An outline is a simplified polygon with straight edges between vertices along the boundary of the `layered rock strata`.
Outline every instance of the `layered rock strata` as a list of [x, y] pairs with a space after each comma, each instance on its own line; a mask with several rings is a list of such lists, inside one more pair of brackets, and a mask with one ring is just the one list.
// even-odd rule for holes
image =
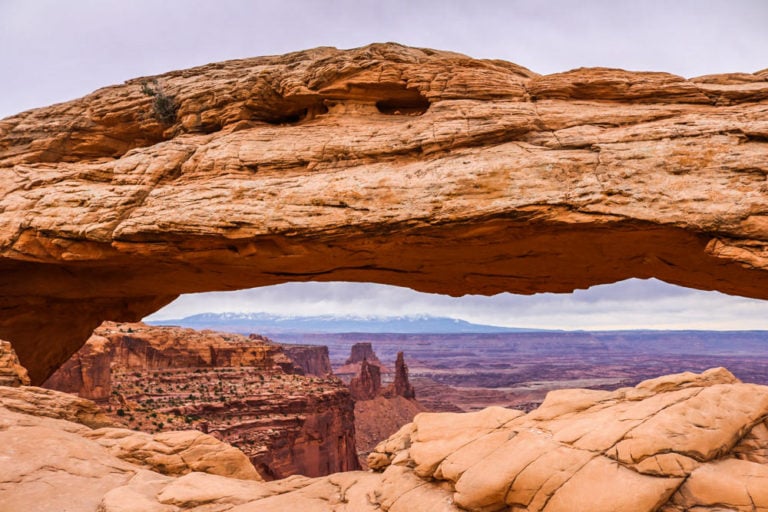
[[360, 364], [360, 369], [358, 375], [352, 378], [349, 384], [350, 392], [353, 398], [357, 401], [371, 400], [381, 393], [381, 373], [380, 366], [368, 363], [366, 358]]
[[[397, 353], [395, 379], [386, 387], [382, 387], [381, 372], [382, 364], [373, 350], [372, 345], [366, 342], [353, 344], [350, 356], [343, 368], [359, 367], [359, 373], [351, 379], [349, 386], [351, 394], [355, 401], [354, 409], [356, 450], [362, 468], [367, 468], [367, 458], [369, 454], [378, 443], [396, 432], [404, 425], [412, 421], [417, 414], [426, 410], [415, 398], [415, 392], [409, 381], [408, 368], [404, 361], [403, 351]], [[373, 363], [368, 363], [368, 357], [372, 359]]]
[[293, 373], [298, 373], [304, 375], [310, 375], [320, 377], [325, 377], [333, 374], [329, 354], [328, 346], [286, 344], [281, 344], [281, 348], [285, 354], [294, 364], [295, 369]]
[[[0, 388], [0, 457], [6, 462], [0, 466], [0, 509], [54, 512], [73, 510], [84, 512], [125, 512], [135, 510], [166, 512], [263, 512], [293, 510], [320, 512], [461, 512], [522, 511], [569, 512], [683, 512], [759, 511], [768, 508], [765, 482], [768, 477], [768, 387], [741, 383], [724, 369], [714, 369], [699, 375], [687, 373], [662, 377], [616, 391], [566, 390], [551, 392], [542, 406], [529, 414], [496, 407], [473, 413], [424, 413], [378, 446], [368, 460], [379, 472], [347, 472], [319, 478], [294, 477], [272, 482], [249, 481], [193, 471], [183, 476], [166, 475], [116, 456], [92, 438], [99, 431], [60, 417], [76, 418], [75, 412], [62, 413], [62, 402], [52, 411], [45, 406], [58, 400], [88, 402], [52, 391], [32, 388]], [[15, 410], [7, 408], [6, 393], [12, 393]], [[41, 404], [37, 394], [48, 396]]]
[[25, 368], [20, 364], [17, 356], [10, 343], [6, 341], [0, 340], [0, 386], [11, 386], [15, 387], [30, 384], [29, 376]]
[[[359, 468], [355, 449], [354, 406], [347, 388], [335, 378], [285, 374], [284, 369], [293, 369], [296, 364], [285, 356], [282, 347], [265, 338], [168, 327], [152, 327], [142, 324], [123, 324], [105, 323], [71, 359], [46, 382], [46, 386], [97, 400], [114, 420], [156, 435], [141, 442], [163, 443], [164, 436], [174, 436], [173, 430], [195, 428], [232, 444], [242, 450], [265, 478], [272, 479], [297, 474], [317, 476]], [[134, 445], [139, 442], [135, 436], [128, 441]], [[120, 446], [120, 436], [112, 444]]]
[[[768, 112], [768, 71], [685, 78], [665, 73], [586, 68], [542, 76], [515, 64], [393, 44], [376, 44], [352, 50], [321, 48], [284, 55], [222, 62], [106, 87], [78, 100], [17, 114], [0, 122], [0, 337], [12, 341], [33, 382], [40, 383], [77, 350], [103, 319], [138, 320], [183, 293], [243, 288], [303, 280], [380, 282], [443, 294], [564, 292], [632, 277], [655, 278], [684, 286], [768, 299]], [[179, 108], [173, 116], [157, 116], [142, 84], [155, 80]]]
[[365, 361], [373, 364], [377, 366], [383, 366], [373, 349], [372, 343], [368, 342], [359, 342], [352, 345], [350, 349], [350, 355], [345, 362], [345, 366], [348, 365], [359, 364]]

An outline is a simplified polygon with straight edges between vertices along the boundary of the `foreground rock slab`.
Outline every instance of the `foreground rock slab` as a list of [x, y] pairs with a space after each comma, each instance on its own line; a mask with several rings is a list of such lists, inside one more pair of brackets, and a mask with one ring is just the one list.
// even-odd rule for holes
[[[470, 414], [422, 414], [393, 437], [379, 445], [369, 457], [369, 466], [383, 471], [384, 482], [419, 482], [430, 503], [443, 503], [448, 496], [458, 508], [476, 511], [617, 512], [760, 510], [768, 508], [766, 489], [768, 470], [766, 423], [768, 416], [768, 387], [741, 383], [722, 367], [699, 375], [687, 373], [663, 377], [615, 391], [567, 390], [550, 392], [542, 406], [528, 415], [497, 407]], [[396, 503], [400, 489], [393, 483], [378, 490], [381, 503]]]
[[[0, 337], [12, 341], [34, 384], [40, 384], [84, 342], [102, 319], [136, 321], [184, 293], [253, 287], [291, 281], [370, 281], [447, 294], [563, 292], [632, 277], [654, 277], [684, 286], [768, 299], [768, 70], [687, 79], [669, 74], [593, 68], [542, 76], [515, 64], [393, 44], [377, 44], [351, 50], [320, 48], [290, 54], [217, 63], [103, 88], [83, 98], [18, 114], [0, 121], [0, 325]], [[142, 84], [155, 80], [178, 107], [174, 116], [157, 116]]]
[[658, 378], [614, 391], [566, 390], [551, 392], [542, 406], [529, 414], [496, 407], [473, 413], [424, 413], [379, 445], [369, 458], [369, 465], [379, 472], [346, 472], [319, 478], [296, 476], [272, 482], [238, 479], [194, 470], [182, 476], [161, 473], [142, 465], [148, 458], [124, 456], [131, 448], [122, 446], [119, 453], [99, 439], [114, 438], [112, 429], [95, 430], [62, 417], [77, 418], [77, 414], [63, 412], [66, 400], [76, 409], [85, 407], [79, 399], [37, 388], [0, 388], [0, 510], [124, 512], [139, 510], [155, 512], [253, 512], [295, 510], [325, 512], [451, 512], [468, 511], [621, 512], [750, 512], [768, 510], [768, 387], [741, 383], [722, 367], [699, 374], [685, 373]]

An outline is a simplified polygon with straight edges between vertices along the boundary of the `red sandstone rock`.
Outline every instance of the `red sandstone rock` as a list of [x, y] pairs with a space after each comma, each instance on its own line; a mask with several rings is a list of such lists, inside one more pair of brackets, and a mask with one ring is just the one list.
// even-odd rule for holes
[[146, 77], [105, 88], [83, 98], [0, 120], [0, 306], [0, 337], [11, 341], [35, 384], [43, 381], [82, 344], [103, 319], [138, 320], [183, 293], [252, 287], [300, 280], [381, 282], [442, 294], [564, 292], [633, 277], [653, 277], [684, 286], [768, 299], [768, 186], [768, 122], [765, 115], [768, 72], [721, 75], [689, 80], [669, 74], [594, 68], [542, 76], [514, 64], [392, 44], [376, 44], [352, 50], [321, 48], [290, 54], [217, 63], [154, 77], [179, 106], [177, 118], [165, 126], [152, 113], [152, 99], [141, 92]]
[[329, 356], [328, 347], [324, 346], [310, 345], [300, 345], [288, 344], [282, 343], [281, 347], [286, 356], [292, 360], [298, 373], [304, 375], [312, 375], [320, 377], [325, 377], [333, 374]]
[[356, 401], [369, 400], [373, 399], [381, 393], [381, 376], [380, 367], [376, 365], [368, 363], [367, 359], [363, 359], [360, 365], [360, 370], [358, 375], [351, 379], [349, 386], [351, 395]]
[[345, 361], [345, 365], [361, 363], [364, 361], [380, 366], [382, 365], [374, 351], [371, 342], [359, 342], [354, 344], [353, 344], [350, 350], [350, 357]]
[[390, 397], [399, 396], [408, 399], [415, 399], [415, 391], [409, 380], [408, 368], [404, 360], [404, 355], [401, 350], [397, 354], [395, 369], [395, 378], [391, 385], [383, 392], [383, 396]]
[[123, 324], [105, 323], [73, 357], [46, 382], [47, 386], [96, 400], [109, 410], [115, 419], [125, 421], [128, 426], [150, 432], [196, 428], [228, 442], [241, 449], [266, 479], [281, 478], [294, 474], [317, 476], [359, 468], [355, 448], [353, 403], [346, 387], [336, 379], [286, 374], [282, 367], [293, 368], [294, 363], [285, 356], [281, 347], [265, 338], [168, 327], [152, 327], [141, 324]]
[[380, 504], [396, 503], [408, 488], [420, 487], [422, 504], [450, 504], [469, 511], [523, 510], [531, 512], [617, 512], [756, 510], [768, 507], [768, 496], [765, 492], [766, 465], [763, 457], [766, 444], [765, 416], [768, 411], [768, 387], [742, 383], [726, 370], [719, 367], [700, 374], [684, 373], [646, 381], [633, 388], [623, 388], [615, 391], [563, 390], [550, 392], [540, 408], [526, 415], [519, 411], [493, 407], [472, 414], [424, 413], [376, 448], [369, 458], [370, 466], [384, 471], [382, 483], [375, 493]]
[[426, 409], [415, 400], [415, 392], [408, 379], [408, 369], [404, 361], [403, 351], [397, 354], [395, 380], [386, 388], [382, 389], [380, 365], [368, 363], [368, 357], [381, 364], [370, 343], [357, 343], [352, 346], [350, 357], [343, 368], [359, 367], [359, 372], [349, 383], [350, 392], [355, 401], [355, 436], [357, 452], [361, 467], [367, 468], [367, 457], [379, 441], [395, 433], [404, 425], [412, 421], [416, 414]]

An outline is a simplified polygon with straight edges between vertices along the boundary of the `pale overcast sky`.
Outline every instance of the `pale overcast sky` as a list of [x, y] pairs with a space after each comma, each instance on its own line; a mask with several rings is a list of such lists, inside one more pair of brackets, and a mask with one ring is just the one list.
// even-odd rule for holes
[[[0, 117], [81, 96], [103, 86], [133, 78], [228, 59], [288, 52], [316, 46], [357, 47], [373, 42], [394, 41], [410, 45], [451, 50], [482, 58], [498, 58], [512, 61], [544, 74], [585, 66], [606, 66], [637, 70], [660, 70], [688, 76], [735, 71], [752, 72], [768, 68], [768, 0], [550, 0], [546, 1], [364, 0], [216, 0], [0, 0]], [[155, 316], [168, 319], [202, 311], [248, 310], [291, 313], [438, 314], [503, 325], [564, 328], [768, 328], [768, 302], [676, 288], [660, 282], [635, 280], [566, 295], [511, 296], [451, 298], [368, 284], [291, 284], [257, 290], [185, 297]]]

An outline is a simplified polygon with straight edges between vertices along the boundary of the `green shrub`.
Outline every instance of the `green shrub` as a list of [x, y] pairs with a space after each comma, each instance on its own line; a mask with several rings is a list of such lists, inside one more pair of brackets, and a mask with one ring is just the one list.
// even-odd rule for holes
[[172, 125], [176, 120], [178, 106], [174, 98], [164, 92], [162, 87], [155, 78], [151, 83], [143, 82], [141, 88], [142, 93], [153, 98], [153, 115], [157, 120], [166, 125]]

